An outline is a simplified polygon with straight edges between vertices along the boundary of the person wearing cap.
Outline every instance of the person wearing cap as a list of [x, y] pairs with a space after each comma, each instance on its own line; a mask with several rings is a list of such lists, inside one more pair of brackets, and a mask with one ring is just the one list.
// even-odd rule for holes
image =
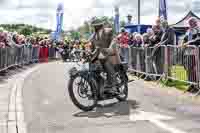
[[198, 24], [198, 20], [194, 17], [191, 17], [188, 21], [189, 28], [185, 35], [184, 40], [183, 38], [182, 46], [193, 45], [200, 45], [199, 41], [200, 39], [200, 28]]
[[132, 20], [132, 15], [128, 14], [127, 19], [128, 20], [126, 24], [126, 26], [133, 25]]
[[[185, 35], [181, 44], [181, 46], [185, 48], [184, 55], [184, 59], [183, 64], [188, 74], [188, 81], [193, 82], [197, 82], [198, 79], [196, 78], [198, 77], [197, 73], [197, 69], [196, 64], [197, 66], [198, 62], [196, 62], [196, 50], [194, 48], [188, 47], [186, 46], [193, 45], [199, 46], [200, 44], [200, 26], [198, 25], [198, 21], [195, 17], [191, 17], [188, 21], [189, 28]], [[194, 85], [191, 85], [188, 91], [193, 92], [198, 91], [198, 87]], [[199, 55], [198, 56], [199, 58]]]
[[175, 38], [176, 40], [175, 31], [172, 27], [169, 26], [167, 21], [165, 20], [164, 19], [161, 23], [161, 27], [163, 32], [163, 34], [161, 38], [161, 42], [160, 40], [159, 45], [176, 45]]
[[[171, 28], [168, 24], [167, 20], [164, 20], [164, 18], [161, 22], [161, 28], [163, 33], [161, 39], [161, 40], [157, 45], [157, 46], [161, 46], [166, 45], [164, 46], [171, 45], [176, 45], [176, 38], [175, 31], [172, 27]], [[170, 56], [170, 52], [168, 49], [167, 54], [167, 56], [168, 54], [167, 59], [164, 54], [164, 51], [163, 46], [160, 50], [161, 54], [160, 52], [160, 67], [161, 67], [163, 68], [159, 70], [162, 70], [159, 72], [164, 72], [163, 67], [164, 69], [163, 63], [164, 65], [166, 61], [168, 65], [169, 70], [168, 68], [168, 76], [171, 76], [171, 72], [170, 67], [172, 66], [172, 62], [170, 57], [171, 55]], [[171, 51], [174, 52], [176, 51]]]
[[[111, 28], [104, 28], [104, 21], [98, 18], [93, 18], [91, 25], [92, 25], [94, 29], [94, 33], [90, 39], [92, 45], [92, 49], [94, 57], [93, 59], [99, 60], [102, 64], [104, 66], [105, 70], [108, 74], [107, 78], [108, 78], [107, 82], [106, 83], [106, 87], [110, 88], [116, 86], [116, 75], [113, 64], [115, 64], [120, 63], [120, 59], [118, 53], [116, 53], [115, 44], [116, 43], [112, 43], [113, 39], [113, 32]], [[111, 91], [113, 91], [112, 89]]]

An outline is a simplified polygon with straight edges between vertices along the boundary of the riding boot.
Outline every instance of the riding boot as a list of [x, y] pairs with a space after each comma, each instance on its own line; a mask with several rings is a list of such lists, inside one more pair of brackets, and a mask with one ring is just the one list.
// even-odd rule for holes
[[117, 86], [117, 79], [115, 74], [113, 75], [109, 75], [108, 74], [107, 79], [105, 83], [105, 88], [112, 88]]

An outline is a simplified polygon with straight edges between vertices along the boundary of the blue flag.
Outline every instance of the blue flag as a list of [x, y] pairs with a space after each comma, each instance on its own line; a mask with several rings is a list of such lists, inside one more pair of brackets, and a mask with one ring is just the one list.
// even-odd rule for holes
[[159, 0], [159, 17], [164, 19], [167, 20], [167, 11], [166, 0]]
[[115, 7], [115, 14], [114, 25], [116, 33], [119, 33], [120, 29], [119, 16], [119, 8], [117, 7]]
[[56, 40], [58, 40], [60, 37], [60, 35], [62, 31], [63, 21], [63, 17], [64, 11], [63, 4], [60, 3], [57, 8], [56, 16], [57, 22], [56, 30], [55, 35]]

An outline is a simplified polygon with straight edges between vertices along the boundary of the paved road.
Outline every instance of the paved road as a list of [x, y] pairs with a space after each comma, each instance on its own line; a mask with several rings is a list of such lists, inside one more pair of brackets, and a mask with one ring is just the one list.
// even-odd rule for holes
[[174, 91], [174, 93], [168, 93], [168, 91], [161, 89], [155, 86], [150, 86], [139, 80], [129, 84], [129, 97], [127, 102], [112, 104], [110, 104], [116, 102], [115, 100], [111, 101], [106, 101], [103, 105], [109, 104], [111, 105], [103, 107], [101, 106], [94, 111], [90, 112], [82, 112], [74, 106], [66, 94], [66, 90], [68, 79], [67, 71], [73, 64], [54, 63], [42, 65], [38, 70], [26, 79], [23, 89], [25, 120], [27, 124], [27, 128], [28, 133], [95, 133], [109, 133], [113, 132], [118, 133], [187, 133], [200, 133], [200, 107], [198, 103], [193, 103], [189, 98], [181, 99], [178, 93]]

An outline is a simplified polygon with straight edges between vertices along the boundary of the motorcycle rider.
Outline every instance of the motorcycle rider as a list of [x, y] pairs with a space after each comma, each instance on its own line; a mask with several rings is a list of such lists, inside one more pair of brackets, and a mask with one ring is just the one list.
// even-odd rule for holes
[[[113, 61], [116, 63], [114, 60], [118, 59], [116, 57], [120, 57], [115, 54], [117, 54], [114, 49], [115, 46], [111, 44], [113, 40], [113, 35], [112, 28], [105, 28], [104, 25], [104, 21], [96, 17], [92, 19], [91, 25], [92, 25], [94, 29], [94, 33], [90, 39], [92, 52], [93, 52], [93, 60], [96, 59], [100, 61], [104, 68], [107, 73], [107, 80], [105, 84], [106, 86], [104, 87], [109, 88], [114, 88], [110, 91], [112, 92], [112, 91], [116, 92], [115, 88], [116, 88], [117, 83], [115, 69], [114, 71]], [[116, 61], [118, 62], [120, 61]]]

